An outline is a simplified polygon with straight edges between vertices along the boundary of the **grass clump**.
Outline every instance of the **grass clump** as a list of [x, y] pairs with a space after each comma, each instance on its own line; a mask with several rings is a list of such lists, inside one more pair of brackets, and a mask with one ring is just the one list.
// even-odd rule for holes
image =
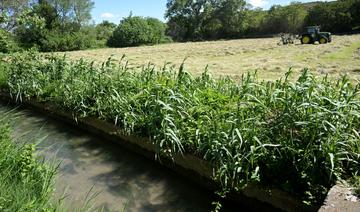
[[10, 136], [11, 131], [6, 116], [0, 117], [0, 211], [55, 211], [56, 207], [50, 200], [53, 192], [53, 181], [56, 171], [55, 167], [47, 165], [34, 154], [35, 149], [34, 145], [28, 144], [20, 146], [13, 141]]
[[351, 182], [354, 188], [355, 193], [359, 198], [360, 196], [360, 176], [357, 175], [353, 177], [352, 182]]
[[158, 156], [166, 155], [171, 157], [179, 153], [190, 153], [211, 162], [216, 168], [214, 178], [221, 182], [223, 190], [240, 190], [250, 183], [279, 188], [299, 197], [307, 204], [320, 204], [330, 187], [339, 179], [347, 179], [360, 169], [360, 100], [359, 96], [360, 84], [352, 82], [345, 76], [336, 81], [330, 81], [327, 77], [317, 78], [305, 70], [296, 81], [289, 80], [291, 70], [282, 78], [272, 82], [258, 80], [256, 74], [244, 74], [239, 84], [226, 76], [215, 81], [206, 71], [200, 77], [194, 77], [185, 71], [183, 66], [177, 71], [167, 67], [157, 71], [155, 67], [150, 65], [138, 70], [129, 69], [125, 61], [116, 63], [110, 59], [99, 67], [83, 60], [69, 62], [65, 57], [43, 56], [32, 53], [13, 55], [8, 63], [7, 89], [15, 99], [35, 98], [39, 101], [48, 101], [74, 113], [78, 117], [92, 116], [111, 122], [123, 128], [127, 134], [133, 134], [149, 138], [156, 147]]

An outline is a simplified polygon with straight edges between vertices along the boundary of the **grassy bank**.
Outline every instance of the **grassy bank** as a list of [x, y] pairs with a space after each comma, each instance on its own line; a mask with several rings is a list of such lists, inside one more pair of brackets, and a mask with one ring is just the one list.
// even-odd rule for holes
[[27, 144], [23, 145], [16, 144], [10, 136], [11, 132], [8, 122], [10, 117], [6, 114], [1, 114], [0, 121], [0, 211], [55, 211], [58, 207], [52, 203], [51, 199], [53, 192], [53, 180], [56, 172], [56, 168], [45, 163], [34, 154], [34, 145]]
[[360, 99], [359, 95], [360, 84], [355, 84], [343, 77], [336, 81], [330, 81], [327, 77], [317, 78], [305, 69], [295, 82], [287, 79], [292, 75], [290, 70], [282, 78], [275, 81], [262, 81], [252, 74], [243, 75], [239, 84], [228, 77], [214, 80], [206, 71], [196, 78], [181, 68], [177, 71], [167, 67], [157, 71], [155, 67], [151, 66], [133, 70], [128, 67], [126, 61], [114, 62], [109, 60], [100, 66], [81, 60], [72, 62], [63, 57], [42, 56], [34, 53], [13, 55], [7, 62], [3, 62], [6, 84], [5, 89], [16, 99], [20, 101], [26, 98], [35, 98], [39, 101], [49, 101], [73, 113], [75, 117], [96, 117], [113, 123], [124, 129], [126, 133], [148, 138], [153, 142], [157, 149], [157, 156], [167, 155], [171, 157], [175, 153], [190, 153], [210, 162], [217, 167], [213, 177], [220, 181], [224, 192], [231, 189], [240, 190], [250, 183], [260, 184], [267, 187], [277, 187], [298, 197], [308, 204], [320, 204], [329, 189], [339, 179], [350, 179], [360, 168]]

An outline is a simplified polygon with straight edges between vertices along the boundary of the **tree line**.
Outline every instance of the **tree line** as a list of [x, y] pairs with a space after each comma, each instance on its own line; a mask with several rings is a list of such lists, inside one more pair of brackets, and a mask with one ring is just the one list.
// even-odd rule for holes
[[340, 0], [333, 2], [320, 2], [306, 3], [294, 2], [287, 6], [274, 5], [268, 10], [263, 10], [259, 8], [254, 8], [243, 0], [168, 0], [165, 14], [166, 24], [155, 18], [134, 16], [130, 15], [122, 20], [118, 25], [105, 21], [99, 24], [91, 24], [91, 12], [95, 3], [91, 0], [0, 0], [0, 52], [9, 52], [24, 49], [35, 48], [43, 52], [56, 51], [68, 51], [109, 46], [114, 47], [119, 47], [145, 45], [176, 41], [186, 41], [209, 40], [265, 36], [283, 32], [294, 33], [300, 33], [305, 25], [321, 25], [323, 30], [338, 33], [360, 31], [360, 0]]
[[323, 30], [338, 33], [349, 32], [359, 30], [360, 26], [360, 0], [340, 0], [333, 2], [317, 2], [307, 3], [293, 2], [287, 6], [274, 5], [268, 10], [263, 10], [259, 8], [253, 8], [243, 0], [168, 0], [167, 5], [167, 10], [165, 16], [168, 20], [168, 34], [178, 41], [220, 39], [225, 39], [260, 36], [281, 33], [300, 33], [306, 25], [320, 25]]

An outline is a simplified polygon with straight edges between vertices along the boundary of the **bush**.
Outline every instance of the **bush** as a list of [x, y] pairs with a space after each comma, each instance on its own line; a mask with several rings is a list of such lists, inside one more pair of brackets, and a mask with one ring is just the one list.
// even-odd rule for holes
[[67, 33], [60, 33], [56, 31], [51, 31], [46, 34], [45, 38], [43, 38], [40, 42], [40, 50], [45, 52], [64, 51], [68, 51], [81, 50], [86, 49], [92, 47], [95, 42], [95, 38], [84, 31], [75, 32]]
[[18, 49], [17, 45], [12, 36], [12, 35], [4, 30], [0, 29], [0, 52], [3, 53], [8, 53], [16, 51]]
[[130, 17], [123, 19], [112, 35], [108, 40], [107, 45], [111, 47], [124, 47], [144, 45], [155, 44], [161, 43], [162, 41], [166, 41], [165, 33], [166, 25], [157, 19], [153, 18], [145, 18], [136, 16], [138, 17]]
[[107, 21], [103, 21], [103, 22], [95, 26], [96, 38], [96, 42], [97, 42], [96, 46], [101, 47], [105, 47], [107, 42], [112, 35], [114, 31], [117, 26], [116, 24]]

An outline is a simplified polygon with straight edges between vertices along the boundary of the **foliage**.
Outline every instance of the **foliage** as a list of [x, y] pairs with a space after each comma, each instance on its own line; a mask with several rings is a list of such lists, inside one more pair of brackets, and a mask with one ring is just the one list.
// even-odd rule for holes
[[93, 7], [93, 2], [89, 0], [39, 0], [19, 12], [16, 17], [16, 26], [14, 32], [16, 39], [22, 48], [36, 48], [43, 51], [62, 51], [78, 50], [92, 47], [95, 43], [95, 32], [87, 34], [89, 31], [87, 25], [90, 19], [91, 19], [90, 12]]
[[0, 29], [0, 53], [8, 53], [16, 51], [18, 49], [17, 44], [14, 40], [14, 39], [11, 34], [12, 33], [9, 33], [4, 30]]
[[59, 20], [59, 16], [57, 13], [56, 8], [51, 5], [48, 1], [44, 0], [39, 0], [39, 3], [33, 6], [32, 12], [45, 20], [45, 24], [44, 28], [51, 30], [58, 28], [61, 24]]
[[355, 189], [355, 193], [359, 198], [360, 196], [360, 176], [356, 175], [356, 177], [355, 175], [352, 181], [352, 183]]
[[33, 12], [32, 10], [28, 9], [23, 12], [16, 21], [20, 24], [19, 25], [16, 29], [15, 33], [18, 41], [19, 41], [21, 46], [27, 48], [37, 47], [40, 44], [39, 41], [42, 37], [43, 36], [46, 23], [46, 20]]
[[97, 46], [101, 47], [105, 47], [107, 43], [108, 39], [109, 40], [117, 26], [117, 25], [108, 21], [103, 21], [103, 22], [95, 26], [96, 41], [98, 42]]
[[299, 33], [303, 30], [305, 19], [307, 12], [303, 6], [299, 3], [293, 3], [288, 6], [284, 7], [277, 5], [271, 7], [266, 16], [264, 22], [260, 26], [261, 30], [266, 31], [269, 33], [290, 32], [291, 33]]
[[83, 25], [87, 25], [88, 23], [91, 19], [91, 10], [92, 10], [94, 6], [94, 2], [91, 0], [40, 0], [38, 4], [40, 4], [40, 5], [44, 3], [49, 5], [56, 10], [56, 13], [60, 23], [65, 25], [62, 25], [62, 29], [65, 30], [64, 26], [68, 23], [73, 23], [81, 26]]
[[[7, 78], [6, 74], [8, 72], [4, 69], [6, 69], [6, 65], [5, 64], [0, 62], [0, 90], [3, 90], [1, 89], [6, 88], [7, 82]], [[1, 61], [1, 57], [0, 59]]]
[[345, 1], [339, 1], [335, 3], [328, 4], [320, 3], [311, 9], [309, 10], [309, 14], [306, 21], [311, 25], [321, 25], [323, 30], [327, 31], [338, 32], [346, 32], [351, 31], [352, 27], [352, 16], [350, 8], [352, 7], [352, 2], [354, 2], [350, 0]]
[[165, 38], [165, 33], [166, 25], [157, 19], [153, 18], [145, 18], [137, 16], [133, 17], [129, 16], [121, 21], [118, 27], [117, 27], [108, 41], [108, 45], [112, 47], [123, 47], [144, 45], [155, 44], [161, 43]]
[[245, 0], [214, 0], [216, 1], [200, 0], [195, 1], [189, 0], [168, 0], [167, 5], [167, 9], [165, 17], [169, 19], [168, 27], [169, 27], [168, 33], [177, 40], [185, 41], [186, 40], [199, 40], [212, 38], [229, 38], [238, 36], [239, 32], [243, 30], [242, 26], [245, 7]]
[[59, 33], [56, 31], [49, 31], [45, 36], [40, 42], [41, 43], [40, 48], [40, 50], [45, 52], [64, 51], [70, 51], [87, 49], [92, 47], [95, 40], [95, 37], [91, 37], [91, 34], [89, 34], [85, 31], [74, 32], [66, 33]]
[[324, 30], [332, 32], [349, 32], [360, 29], [360, 20], [359, 16], [360, 12], [360, 4], [358, 0], [347, 0], [328, 2], [319, 2], [307, 3], [293, 2], [286, 6], [274, 5], [267, 11], [257, 8], [253, 8], [245, 4], [245, 1], [241, 0], [167, 0], [167, 10], [165, 15], [168, 20], [168, 28], [167, 33], [177, 41], [198, 40], [240, 38], [246, 36], [261, 36], [286, 32], [291, 33], [301, 33], [305, 25], [318, 25], [322, 26]]
[[227, 77], [214, 80], [207, 71], [198, 77], [193, 77], [181, 66], [178, 72], [166, 67], [159, 71], [150, 65], [139, 70], [129, 70], [124, 60], [118, 65], [110, 59], [100, 67], [82, 60], [70, 62], [64, 57], [45, 56], [30, 54], [14, 55], [8, 62], [8, 89], [12, 96], [18, 100], [26, 98], [35, 98], [39, 101], [51, 101], [66, 110], [70, 110], [78, 117], [92, 116], [115, 123], [127, 133], [149, 138], [156, 147], [158, 156], [186, 153], [198, 156], [210, 162], [216, 167], [215, 178], [222, 183], [223, 190], [240, 189], [250, 183], [259, 183], [271, 187], [277, 187], [296, 195], [303, 199], [306, 203], [315, 204], [320, 202], [330, 187], [339, 179], [346, 179], [359, 171], [360, 153], [360, 101], [359, 97], [360, 83], [353, 84], [345, 76], [334, 82], [325, 78], [316, 78], [306, 70], [296, 81], [289, 81], [290, 71], [283, 78], [273, 82], [260, 81], [252, 74], [244, 75], [239, 84]]
[[[27, 9], [29, 4], [29, 0], [1, 0], [0, 3], [0, 28], [2, 28], [8, 31], [12, 31], [13, 29], [17, 27], [16, 19], [23, 13], [23, 11]], [[4, 17], [6, 17], [6, 20], [4, 20]]]
[[0, 121], [0, 201], [0, 211], [33, 211], [41, 209], [43, 211], [55, 211], [56, 207], [50, 201], [53, 190], [53, 179], [56, 172], [56, 168], [43, 163], [34, 153], [34, 145], [27, 144], [22, 146], [19, 146], [11, 139], [9, 126], [7, 123], [7, 115], [2, 114]]
[[103, 22], [97, 25], [96, 26], [96, 39], [99, 40], [108, 40], [111, 36], [116, 27], [117, 27], [116, 24], [112, 23], [108, 21], [103, 21]]

